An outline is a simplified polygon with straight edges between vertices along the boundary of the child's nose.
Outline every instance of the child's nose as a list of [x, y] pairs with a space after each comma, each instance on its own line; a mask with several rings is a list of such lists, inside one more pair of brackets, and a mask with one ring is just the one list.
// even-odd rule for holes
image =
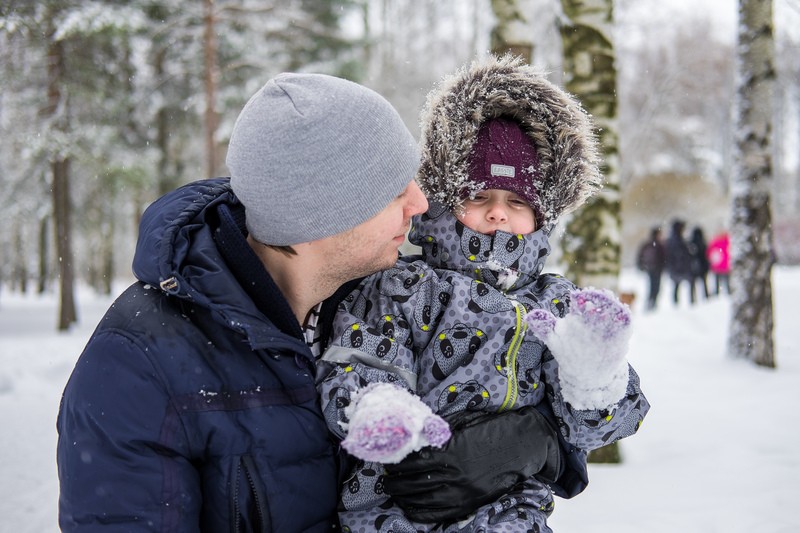
[[490, 207], [487, 214], [487, 217], [490, 221], [499, 223], [507, 221], [508, 217], [507, 212], [499, 202], [494, 202]]

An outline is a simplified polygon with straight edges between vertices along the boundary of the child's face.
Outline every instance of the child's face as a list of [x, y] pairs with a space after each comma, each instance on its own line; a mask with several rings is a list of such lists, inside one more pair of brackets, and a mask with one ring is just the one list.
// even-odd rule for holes
[[536, 225], [534, 212], [530, 205], [516, 193], [499, 189], [488, 189], [476, 193], [474, 199], [468, 198], [464, 200], [462, 209], [456, 213], [456, 218], [466, 226], [474, 231], [485, 234], [492, 235], [498, 230], [510, 233], [521, 234], [528, 234], [536, 230]]

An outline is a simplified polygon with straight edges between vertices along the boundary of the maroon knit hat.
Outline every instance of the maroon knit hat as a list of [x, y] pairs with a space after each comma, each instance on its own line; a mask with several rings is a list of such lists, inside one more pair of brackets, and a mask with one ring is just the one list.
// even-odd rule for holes
[[481, 189], [498, 189], [514, 192], [527, 201], [535, 211], [539, 220], [536, 183], [539, 160], [533, 142], [516, 121], [505, 118], [493, 118], [481, 125], [469, 157], [468, 165], [470, 182], [482, 185]]

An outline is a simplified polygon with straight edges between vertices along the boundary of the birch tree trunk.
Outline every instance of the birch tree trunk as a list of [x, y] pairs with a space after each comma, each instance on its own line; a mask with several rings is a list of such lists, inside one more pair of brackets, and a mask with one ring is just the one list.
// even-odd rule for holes
[[[613, 37], [613, 0], [561, 0], [566, 21], [562, 27], [564, 85], [566, 90], [576, 96], [594, 119], [598, 132], [603, 162], [601, 167], [605, 180], [603, 191], [570, 217], [564, 239], [563, 256], [568, 277], [579, 286], [595, 286], [617, 291], [621, 258], [620, 182], [618, 168], [617, 102], [615, 57]], [[621, 463], [621, 457], [618, 445], [614, 443], [591, 452], [589, 462], [602, 463]]]
[[728, 348], [730, 357], [749, 359], [761, 366], [775, 367], [773, 333], [773, 307], [771, 281], [771, 272], [774, 259], [771, 212], [771, 198], [773, 171], [771, 156], [772, 130], [772, 103], [775, 81], [772, 0], [739, 0], [737, 96], [736, 108], [737, 118], [733, 182], [731, 187], [732, 217], [730, 230], [731, 240], [731, 286], [733, 293]]
[[615, 55], [613, 39], [613, 0], [561, 0], [566, 21], [561, 28], [564, 62], [564, 85], [566, 90], [576, 96], [593, 117], [597, 128], [603, 157], [602, 171], [605, 177], [605, 184], [601, 193], [570, 218], [564, 240], [564, 258], [568, 277], [580, 286], [593, 286], [617, 290], [620, 267], [621, 222], [620, 217], [620, 183], [618, 167], [617, 101]]
[[497, 24], [493, 29], [490, 36], [492, 53], [501, 56], [508, 52], [516, 56], [521, 56], [526, 63], [530, 63], [533, 55], [533, 43], [531, 39], [527, 21], [520, 7], [518, 0], [491, 0], [491, 7], [497, 19]]

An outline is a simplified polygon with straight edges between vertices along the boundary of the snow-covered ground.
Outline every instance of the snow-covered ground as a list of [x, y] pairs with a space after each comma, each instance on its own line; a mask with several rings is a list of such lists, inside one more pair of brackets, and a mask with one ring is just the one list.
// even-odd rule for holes
[[[800, 352], [800, 312], [794, 305], [800, 298], [800, 268], [777, 268], [774, 272], [777, 370], [769, 370], [726, 358], [724, 350], [729, 312], [727, 297], [674, 307], [665, 292], [657, 312], [644, 313], [641, 308], [644, 280], [637, 272], [625, 272], [622, 288], [635, 290], [641, 297], [634, 305], [635, 317], [631, 358], [653, 407], [639, 433], [621, 444], [625, 463], [616, 466], [590, 465], [590, 488], [574, 500], [559, 500], [550, 523], [556, 533], [641, 533], [715, 533], [794, 533], [800, 531], [800, 455], [796, 446], [800, 438]], [[23, 297], [4, 291], [0, 298], [0, 533], [36, 533], [56, 531], [58, 486], [55, 462], [55, 420], [61, 392], [83, 345], [110, 301], [82, 290], [79, 294], [81, 326], [66, 334], [55, 333], [56, 305], [53, 297]]]

